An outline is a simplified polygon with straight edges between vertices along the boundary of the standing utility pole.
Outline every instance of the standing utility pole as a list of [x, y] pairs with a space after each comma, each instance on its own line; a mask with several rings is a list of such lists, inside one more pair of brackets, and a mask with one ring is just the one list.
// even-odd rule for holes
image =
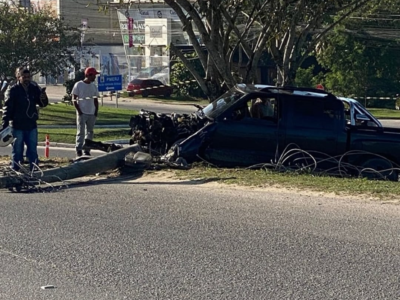
[[88, 28], [88, 23], [87, 19], [82, 19], [81, 22], [81, 37], [80, 41], [81, 45], [80, 54], [80, 69], [83, 70], [85, 68], [83, 60], [83, 45], [84, 41], [85, 33]]

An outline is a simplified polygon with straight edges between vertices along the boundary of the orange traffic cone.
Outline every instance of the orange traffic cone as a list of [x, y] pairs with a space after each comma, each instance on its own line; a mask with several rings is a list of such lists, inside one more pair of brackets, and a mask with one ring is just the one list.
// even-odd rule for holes
[[47, 133], [46, 137], [45, 146], [45, 157], [48, 158], [49, 158], [49, 149], [50, 143], [49, 136]]

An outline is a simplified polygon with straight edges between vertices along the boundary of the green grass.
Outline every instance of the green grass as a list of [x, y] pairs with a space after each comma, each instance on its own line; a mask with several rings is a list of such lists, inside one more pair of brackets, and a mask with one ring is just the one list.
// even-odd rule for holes
[[[46, 134], [49, 134], [50, 142], [59, 143], [70, 143], [75, 144], [76, 134], [76, 128], [38, 128], [38, 141], [44, 143]], [[105, 141], [123, 139], [128, 139], [130, 138], [128, 125], [127, 128], [114, 128], [110, 129], [106, 128], [94, 128], [94, 141]]]
[[400, 119], [400, 111], [398, 110], [387, 109], [375, 108], [367, 108], [375, 117], [379, 119], [380, 118], [385, 119], [383, 118], [396, 119]]
[[148, 99], [156, 100], [161, 102], [174, 104], [179, 103], [189, 104], [193, 103], [204, 106], [209, 104], [209, 101], [206, 99], [199, 98], [195, 98], [188, 96], [176, 96], [172, 95], [171, 97], [167, 98], [165, 98], [157, 96], [149, 96]]
[[208, 167], [203, 164], [196, 164], [191, 170], [179, 171], [175, 173], [178, 178], [185, 179], [201, 179], [209, 181], [216, 181], [227, 184], [254, 187], [283, 187], [295, 191], [296, 189], [303, 190], [327, 193], [333, 193], [339, 195], [347, 195], [358, 196], [361, 200], [366, 200], [371, 196], [387, 200], [400, 199], [400, 186], [399, 182], [383, 181], [374, 181], [365, 179], [353, 178], [338, 178], [325, 176], [301, 175], [294, 173], [280, 173], [267, 170], [224, 169]]
[[[56, 105], [50, 105], [45, 108], [40, 110], [40, 115], [38, 125], [76, 125], [76, 112], [74, 106], [70, 105], [62, 104], [58, 104]], [[128, 126], [129, 122], [131, 116], [138, 113], [137, 111], [125, 109], [113, 108], [104, 106], [100, 106], [99, 111], [98, 117], [96, 121], [96, 125], [123, 124]]]
[[[75, 143], [76, 133], [76, 128], [64, 128], [61, 126], [69, 125], [76, 126], [76, 114], [75, 109], [72, 105], [59, 104], [55, 105], [52, 105], [40, 110], [40, 115], [38, 123], [39, 127], [38, 131], [39, 133], [38, 140], [44, 142], [46, 134], [49, 134], [51, 142], [64, 143]], [[129, 121], [131, 116], [138, 113], [137, 111], [100, 106], [99, 112], [94, 131], [95, 135], [93, 140], [102, 141], [122, 139], [129, 139]], [[126, 125], [126, 128], [96, 128], [96, 125], [114, 125], [112, 124], [122, 125]], [[40, 125], [60, 125], [60, 128], [41, 128]]]
[[125, 91], [121, 93], [121, 97], [123, 98], [138, 99], [148, 99], [150, 100], [173, 104], [179, 103], [183, 103], [187, 104], [194, 103], [201, 105], [206, 105], [210, 103], [207, 99], [199, 98], [188, 96], [178, 96], [174, 94], [172, 95], [168, 98], [166, 98], [162, 96], [148, 96], [147, 98], [143, 98], [141, 95], [137, 95], [133, 97], [128, 95], [129, 94]]

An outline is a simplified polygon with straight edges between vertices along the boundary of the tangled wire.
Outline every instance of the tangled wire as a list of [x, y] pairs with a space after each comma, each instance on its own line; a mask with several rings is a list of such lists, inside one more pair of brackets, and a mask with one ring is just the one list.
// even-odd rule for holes
[[7, 176], [12, 184], [12, 185], [8, 187], [9, 191], [14, 192], [21, 192], [23, 191], [28, 193], [41, 192], [39, 193], [52, 192], [56, 192], [69, 186], [62, 180], [58, 177], [59, 183], [56, 185], [51, 184], [41, 179], [43, 176], [43, 171], [37, 164], [33, 164], [34, 168], [31, 170], [28, 169], [21, 164], [18, 164], [20, 170], [16, 171], [9, 166], [2, 166], [1, 169], [3, 176]]
[[[300, 174], [308, 174], [323, 175], [346, 178], [351, 177], [364, 177], [370, 179], [387, 180], [398, 181], [398, 175], [400, 171], [400, 166], [383, 156], [370, 152], [358, 150], [352, 150], [337, 156], [331, 156], [325, 153], [314, 151], [306, 151], [301, 149], [295, 144], [289, 144], [278, 158], [268, 163], [263, 163], [250, 166], [246, 169], [257, 169], [261, 168], [274, 170], [280, 172], [292, 172]], [[359, 164], [353, 164], [348, 162], [363, 162]]]

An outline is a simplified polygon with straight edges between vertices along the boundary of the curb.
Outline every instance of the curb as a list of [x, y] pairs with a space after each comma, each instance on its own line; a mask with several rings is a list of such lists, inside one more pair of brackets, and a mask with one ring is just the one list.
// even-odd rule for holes
[[[68, 148], [75, 148], [75, 144], [59, 143], [55, 142], [57, 143], [50, 142], [50, 146], [49, 144], [50, 147], [54, 146], [52, 147]], [[38, 142], [37, 146], [45, 146], [45, 142]]]
[[120, 144], [125, 145], [129, 144], [130, 139], [121, 139], [119, 140], [103, 141], [101, 142], [106, 143]]
[[[115, 125], [109, 124], [111, 125], [95, 125], [95, 128], [118, 128], [125, 129], [129, 130], [130, 129], [129, 125], [119, 124], [113, 124]], [[78, 126], [74, 125], [38, 125], [38, 128], [75, 128]]]
[[[54, 143], [50, 142], [50, 147], [54, 147], [67, 148], [75, 148], [75, 144], [61, 143], [56, 142]], [[101, 141], [105, 143], [116, 144], [120, 144], [124, 146], [125, 145], [129, 145], [129, 139], [124, 139], [124, 140], [106, 141]], [[44, 146], [46, 145], [45, 142], [38, 142], [37, 146]]]

